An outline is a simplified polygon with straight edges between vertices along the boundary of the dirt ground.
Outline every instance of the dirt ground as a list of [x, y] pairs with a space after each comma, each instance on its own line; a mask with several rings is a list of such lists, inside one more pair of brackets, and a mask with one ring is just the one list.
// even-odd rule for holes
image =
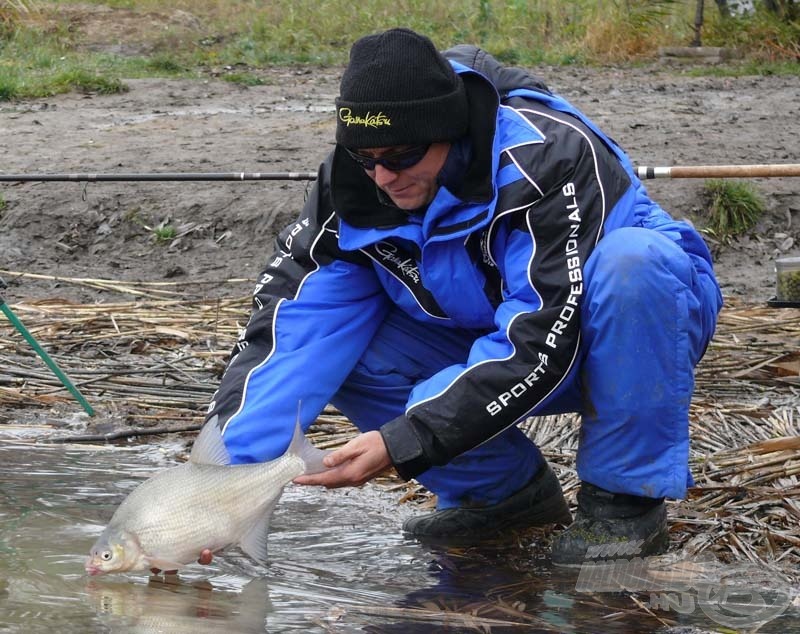
[[[37, 298], [106, 301], [108, 294], [81, 285], [19, 277], [16, 273], [148, 281], [170, 281], [191, 294], [247, 293], [270, 251], [273, 237], [298, 212], [310, 183], [292, 181], [218, 183], [70, 183], [0, 184], [0, 273], [11, 286], [4, 294], [9, 303]], [[73, 172], [91, 173], [152, 172], [313, 171], [332, 146], [334, 126], [333, 105], [341, 69], [271, 68], [257, 71], [266, 84], [248, 88], [216, 78], [197, 80], [128, 80], [129, 92], [117, 95], [72, 94], [33, 101], [0, 103], [0, 173]], [[634, 68], [534, 68], [553, 88], [582, 109], [625, 148], [636, 165], [800, 163], [800, 77], [697, 78], [688, 75], [684, 66], [653, 65]], [[800, 255], [800, 178], [753, 180], [769, 211], [751, 235], [727, 245], [711, 243], [724, 293], [760, 303], [774, 294], [773, 260], [778, 254]], [[702, 225], [701, 179], [649, 181], [648, 191], [675, 216], [693, 218]], [[161, 224], [173, 224], [178, 238], [159, 243], [154, 230]], [[240, 286], [217, 287], [220, 279], [242, 278]]]

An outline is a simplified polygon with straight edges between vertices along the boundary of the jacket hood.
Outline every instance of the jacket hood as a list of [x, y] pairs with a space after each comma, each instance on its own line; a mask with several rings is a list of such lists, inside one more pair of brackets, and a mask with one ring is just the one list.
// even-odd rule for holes
[[442, 54], [451, 61], [472, 69], [483, 76], [493, 85], [501, 100], [505, 99], [509, 92], [520, 89], [534, 90], [548, 95], [552, 94], [543, 80], [519, 68], [503, 66], [496, 58], [477, 46], [464, 44], [452, 47]]

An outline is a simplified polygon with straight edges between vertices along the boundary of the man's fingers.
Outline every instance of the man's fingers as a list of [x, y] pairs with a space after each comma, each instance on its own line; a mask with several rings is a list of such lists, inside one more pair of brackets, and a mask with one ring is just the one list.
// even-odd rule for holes
[[380, 433], [376, 431], [371, 431], [360, 435], [348, 442], [345, 446], [326, 457], [324, 463], [330, 468], [322, 473], [299, 476], [293, 480], [296, 484], [324, 486], [330, 488], [349, 486], [360, 486], [390, 466], [391, 462]]
[[328, 469], [336, 467], [345, 462], [349, 459], [347, 453], [345, 452], [346, 446], [327, 455], [323, 459], [323, 463]]
[[326, 455], [323, 460], [323, 464], [330, 469], [341, 465], [356, 458], [364, 452], [364, 448], [357, 441], [361, 438], [360, 436], [350, 441], [340, 448]]
[[346, 486], [359, 486], [364, 482], [359, 482], [353, 479], [349, 472], [348, 468], [346, 467], [336, 467], [327, 471], [315, 474], [299, 476], [293, 480], [296, 484], [318, 486], [324, 486], [330, 488], [334, 488]]

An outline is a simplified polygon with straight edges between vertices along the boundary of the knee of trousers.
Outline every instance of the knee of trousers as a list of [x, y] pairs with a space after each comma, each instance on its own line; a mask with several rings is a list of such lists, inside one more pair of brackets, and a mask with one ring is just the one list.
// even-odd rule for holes
[[625, 320], [631, 337], [653, 337], [663, 327], [685, 333], [692, 363], [696, 364], [702, 356], [714, 331], [720, 299], [716, 285], [697, 272], [692, 257], [671, 239], [656, 231], [644, 228], [629, 227], [616, 230], [606, 235], [600, 242], [588, 260], [585, 268], [586, 288], [582, 318], [586, 335], [590, 337], [611, 321]]
[[676, 286], [690, 288], [696, 284], [696, 274], [690, 258], [676, 243], [654, 230], [644, 228], [628, 227], [613, 231], [603, 238], [587, 261], [585, 272], [587, 284], [587, 300], [595, 302], [600, 301], [623, 309], [631, 305], [639, 305], [644, 300], [657, 299], [674, 293]]

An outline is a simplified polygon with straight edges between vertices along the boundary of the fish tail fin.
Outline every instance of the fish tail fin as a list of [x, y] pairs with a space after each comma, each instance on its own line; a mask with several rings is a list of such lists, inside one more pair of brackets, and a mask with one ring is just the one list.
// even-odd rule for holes
[[323, 463], [323, 458], [331, 451], [322, 450], [314, 447], [305, 435], [298, 421], [296, 424], [294, 434], [287, 453], [300, 457], [304, 464], [304, 473], [308, 474], [319, 473], [328, 469]]

